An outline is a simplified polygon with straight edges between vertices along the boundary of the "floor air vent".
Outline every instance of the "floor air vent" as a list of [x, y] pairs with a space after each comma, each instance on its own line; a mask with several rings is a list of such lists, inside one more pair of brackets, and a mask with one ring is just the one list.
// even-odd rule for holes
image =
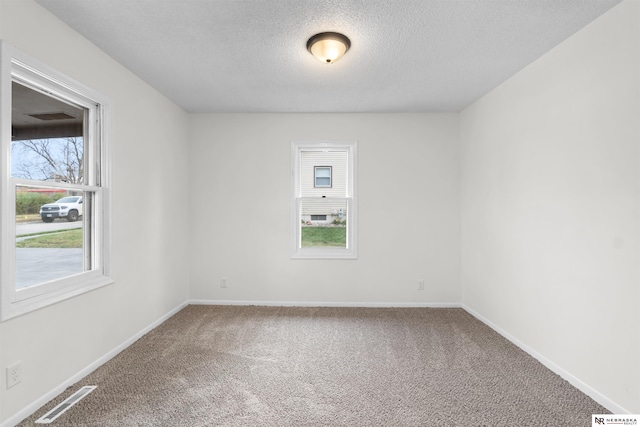
[[96, 386], [84, 386], [53, 409], [36, 421], [35, 423], [42, 424], [50, 424], [61, 415], [86, 396], [95, 389], [98, 387]]

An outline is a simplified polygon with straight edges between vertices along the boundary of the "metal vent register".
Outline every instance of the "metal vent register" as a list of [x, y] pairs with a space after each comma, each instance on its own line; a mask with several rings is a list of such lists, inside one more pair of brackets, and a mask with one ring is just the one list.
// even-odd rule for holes
[[61, 415], [77, 403], [95, 389], [98, 387], [96, 386], [84, 386], [69, 397], [53, 409], [36, 421], [35, 423], [40, 424], [50, 424]]

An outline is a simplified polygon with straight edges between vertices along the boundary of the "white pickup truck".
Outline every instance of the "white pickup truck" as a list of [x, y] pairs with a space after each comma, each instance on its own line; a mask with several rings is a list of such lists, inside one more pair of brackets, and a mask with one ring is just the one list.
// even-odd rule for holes
[[56, 218], [65, 218], [70, 222], [76, 221], [79, 217], [83, 215], [83, 196], [67, 196], [58, 200], [53, 203], [49, 203], [41, 206], [39, 213], [43, 222], [50, 223]]

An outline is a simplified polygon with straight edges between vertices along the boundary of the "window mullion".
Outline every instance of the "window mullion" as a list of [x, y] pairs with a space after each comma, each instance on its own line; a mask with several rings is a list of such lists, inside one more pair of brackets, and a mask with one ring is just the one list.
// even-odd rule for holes
[[56, 182], [33, 180], [26, 179], [20, 178], [10, 178], [10, 182], [12, 186], [33, 187], [43, 188], [60, 189], [68, 190], [73, 191], [83, 192], [87, 191], [94, 192], [100, 191], [101, 187], [100, 186], [90, 185], [75, 184], [62, 182]]

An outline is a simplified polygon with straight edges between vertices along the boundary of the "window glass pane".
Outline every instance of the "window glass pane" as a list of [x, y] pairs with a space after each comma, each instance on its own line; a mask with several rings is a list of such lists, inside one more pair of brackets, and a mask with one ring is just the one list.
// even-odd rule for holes
[[[16, 185], [16, 220], [15, 287], [19, 289], [74, 275], [85, 271], [84, 226], [84, 192], [71, 189]], [[75, 184], [84, 184], [85, 162], [84, 122], [87, 110], [14, 81], [12, 85], [11, 156], [11, 177], [38, 181]]]
[[344, 199], [312, 198], [304, 198], [300, 200], [300, 224], [301, 228], [300, 233], [301, 239], [300, 243], [301, 247], [325, 247], [346, 248], [347, 236], [347, 211], [348, 201]]
[[80, 273], [85, 271], [84, 254], [84, 223], [83, 219], [84, 194], [72, 191], [40, 187], [16, 186], [16, 193], [16, 290]]
[[12, 81], [12, 112], [11, 177], [17, 178], [78, 184], [84, 183], [84, 125], [85, 109], [70, 104]]

